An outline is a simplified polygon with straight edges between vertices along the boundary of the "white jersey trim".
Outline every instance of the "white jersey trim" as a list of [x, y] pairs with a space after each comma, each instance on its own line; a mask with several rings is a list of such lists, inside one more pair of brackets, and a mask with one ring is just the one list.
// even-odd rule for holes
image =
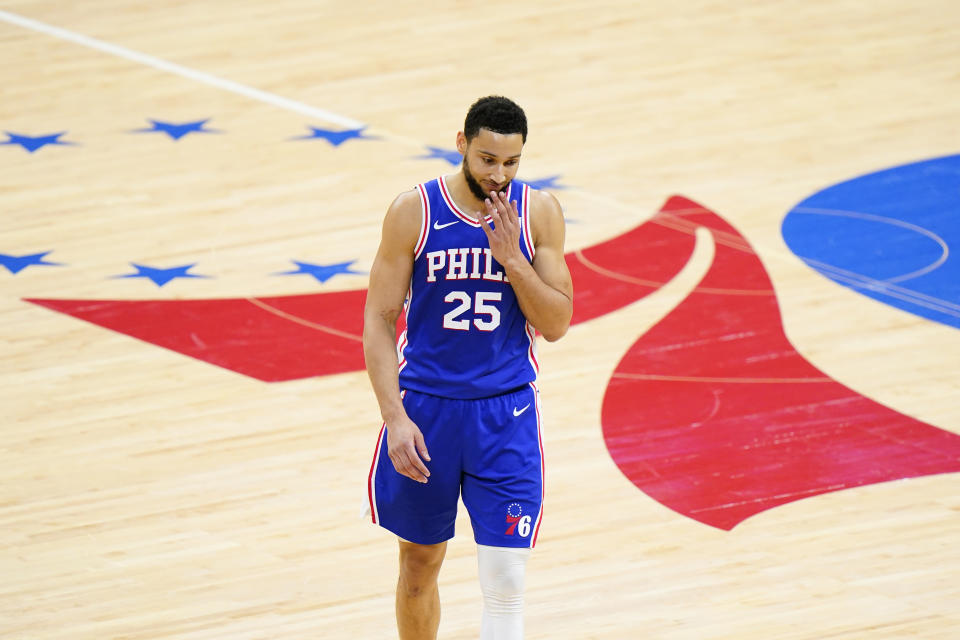
[[539, 364], [537, 356], [536, 341], [536, 335], [535, 330], [529, 321], [525, 321], [525, 325], [524, 329], [528, 340], [528, 360], [533, 370], [535, 378], [539, 376]]
[[383, 440], [386, 434], [386, 424], [382, 423], [381, 429], [378, 437], [370, 472], [368, 476], [368, 496], [370, 513], [373, 523], [379, 524], [379, 516], [377, 508], [375, 481]]
[[521, 214], [522, 233], [531, 261], [534, 259], [535, 249], [532, 237], [530, 214], [530, 186], [525, 184], [523, 191], [523, 210]]
[[[373, 459], [368, 477], [368, 488], [369, 510], [373, 523], [380, 524], [379, 515], [377, 507], [376, 492], [376, 474], [378, 467], [384, 438], [386, 437], [386, 425], [383, 421], [378, 437]], [[405, 397], [406, 391], [400, 391], [401, 398]]]
[[421, 227], [414, 253], [414, 259], [418, 258], [426, 245], [430, 230], [431, 216], [429, 199], [425, 189], [425, 185], [419, 184], [417, 187], [421, 202]]

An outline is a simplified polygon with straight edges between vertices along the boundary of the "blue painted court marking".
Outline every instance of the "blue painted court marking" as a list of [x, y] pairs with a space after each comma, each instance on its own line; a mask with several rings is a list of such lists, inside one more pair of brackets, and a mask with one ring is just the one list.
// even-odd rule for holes
[[832, 280], [879, 301], [933, 321], [960, 328], [960, 219], [960, 154], [895, 167], [859, 177], [827, 188], [805, 199], [786, 215], [782, 225], [783, 236], [789, 248], [809, 265]]
[[138, 129], [131, 131], [134, 133], [150, 133], [159, 132], [164, 133], [176, 142], [185, 136], [192, 133], [222, 133], [218, 130], [205, 128], [210, 118], [201, 120], [182, 123], [174, 123], [150, 119], [151, 127]]
[[344, 274], [367, 275], [367, 272], [352, 269], [352, 265], [357, 261], [355, 260], [332, 264], [318, 264], [293, 260], [292, 261], [298, 268], [294, 270], [274, 273], [273, 275], [279, 275], [284, 276], [305, 274], [310, 275], [316, 279], [319, 283], [324, 283], [333, 277], [340, 274]]
[[42, 136], [30, 136], [9, 132], [5, 132], [8, 138], [6, 141], [0, 141], [0, 145], [18, 145], [22, 147], [31, 154], [47, 145], [59, 145], [76, 146], [77, 143], [59, 140], [63, 136], [68, 134], [64, 132]]

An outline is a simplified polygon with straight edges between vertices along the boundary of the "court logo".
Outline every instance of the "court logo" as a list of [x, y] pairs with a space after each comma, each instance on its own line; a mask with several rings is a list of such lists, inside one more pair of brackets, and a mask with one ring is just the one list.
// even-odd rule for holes
[[509, 525], [505, 532], [505, 535], [518, 535], [524, 538], [529, 536], [531, 529], [531, 516], [522, 516], [522, 506], [518, 503], [511, 503], [507, 508], [506, 523]]

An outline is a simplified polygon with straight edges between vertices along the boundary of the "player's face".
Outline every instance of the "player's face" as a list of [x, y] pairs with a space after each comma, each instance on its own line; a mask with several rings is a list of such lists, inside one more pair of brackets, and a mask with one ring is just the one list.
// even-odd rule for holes
[[488, 197], [490, 191], [505, 191], [518, 171], [520, 157], [523, 145], [522, 135], [518, 133], [512, 134], [500, 134], [482, 128], [476, 137], [468, 142], [462, 132], [458, 134], [458, 149], [463, 156], [463, 171], [466, 182], [473, 195], [481, 201]]

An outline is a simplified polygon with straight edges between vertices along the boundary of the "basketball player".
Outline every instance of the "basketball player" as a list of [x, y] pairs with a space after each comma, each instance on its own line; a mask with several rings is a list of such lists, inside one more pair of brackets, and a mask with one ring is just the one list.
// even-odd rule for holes
[[[478, 549], [479, 576], [484, 603], [480, 639], [516, 640], [523, 637], [523, 595], [526, 561], [537, 537], [542, 513], [543, 477], [535, 330], [552, 342], [566, 334], [572, 314], [572, 282], [564, 260], [564, 218], [556, 198], [515, 180], [528, 128], [523, 110], [509, 99], [491, 95], [472, 104], [456, 140], [464, 161], [458, 173], [426, 182], [397, 197], [385, 215], [381, 243], [372, 268], [365, 310], [363, 341], [367, 368], [384, 420], [368, 482], [373, 521], [399, 536], [399, 578], [395, 603], [400, 640], [435, 639], [441, 614], [437, 579], [448, 541], [453, 535], [459, 496], [469, 512]], [[406, 329], [396, 342], [398, 317], [406, 311]]]

